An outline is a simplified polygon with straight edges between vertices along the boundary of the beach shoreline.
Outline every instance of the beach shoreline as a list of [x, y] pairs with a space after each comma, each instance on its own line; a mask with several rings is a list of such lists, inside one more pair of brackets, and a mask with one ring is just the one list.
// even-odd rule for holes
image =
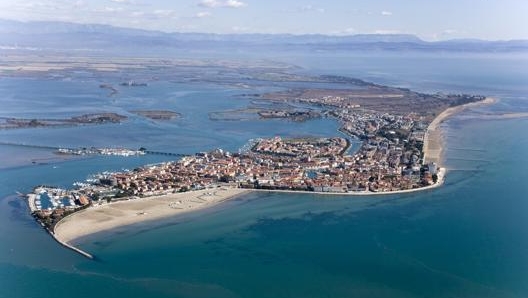
[[424, 139], [423, 151], [424, 155], [424, 164], [435, 162], [438, 166], [443, 168], [443, 151], [446, 145], [442, 130], [440, 125], [449, 118], [467, 109], [482, 106], [494, 104], [497, 102], [497, 99], [490, 97], [486, 97], [484, 100], [453, 107], [451, 107], [445, 110], [432, 120], [428, 127]]
[[[148, 197], [127, 200], [93, 206], [69, 215], [58, 222], [50, 233], [57, 242], [75, 251], [79, 252], [78, 248], [72, 245], [73, 241], [90, 235], [140, 223], [162, 220], [170, 217], [204, 209], [215, 206], [228, 200], [254, 192], [304, 194], [331, 196], [354, 196], [359, 197], [404, 194], [433, 189], [443, 185], [445, 174], [445, 169], [441, 168], [438, 173], [438, 181], [431, 185], [417, 188], [393, 191], [379, 192], [366, 191], [358, 192], [342, 192], [344, 193], [285, 190], [252, 189], [225, 187]], [[88, 254], [82, 250], [82, 254]]]
[[74, 213], [65, 217], [56, 224], [52, 232], [54, 237], [58, 242], [70, 244], [75, 240], [93, 234], [143, 222], [154, 221], [214, 206], [229, 199], [232, 199], [248, 192], [248, 189], [220, 187], [222, 188], [208, 189], [156, 196], [132, 199], [92, 206], [88, 208]]

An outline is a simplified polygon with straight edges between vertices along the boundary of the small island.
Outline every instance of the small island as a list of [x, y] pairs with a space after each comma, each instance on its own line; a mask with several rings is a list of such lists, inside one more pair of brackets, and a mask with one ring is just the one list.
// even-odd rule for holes
[[145, 117], [154, 120], [161, 120], [165, 121], [168, 120], [172, 120], [181, 117], [181, 114], [173, 111], [167, 110], [134, 110], [129, 112], [131, 112], [131, 113]]
[[312, 119], [319, 118], [323, 115], [316, 111], [302, 111], [296, 110], [292, 111], [278, 110], [268, 110], [266, 111], [259, 111], [258, 114], [261, 118], [266, 119], [271, 119], [275, 118], [284, 119], [290, 119], [293, 121], [299, 122], [306, 121]]
[[68, 119], [54, 119], [34, 118], [30, 119], [16, 118], [0, 118], [0, 129], [19, 129], [26, 128], [49, 127], [80, 126], [78, 125], [96, 125], [112, 123], [120, 123], [126, 120], [126, 116], [121, 115], [114, 113], [94, 113], [92, 114], [84, 114], [79, 116], [75, 116]]

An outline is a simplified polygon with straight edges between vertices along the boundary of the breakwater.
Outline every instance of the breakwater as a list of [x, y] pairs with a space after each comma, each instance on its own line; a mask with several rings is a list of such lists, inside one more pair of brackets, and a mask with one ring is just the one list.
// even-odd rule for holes
[[63, 246], [89, 259], [94, 260], [94, 256], [84, 251], [61, 240], [57, 238], [54, 232], [47, 229], [48, 233], [53, 237], [53, 239]]

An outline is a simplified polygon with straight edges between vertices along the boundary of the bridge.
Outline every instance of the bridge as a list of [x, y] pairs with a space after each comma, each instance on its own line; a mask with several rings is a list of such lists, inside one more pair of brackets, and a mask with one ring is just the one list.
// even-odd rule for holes
[[191, 156], [188, 154], [179, 153], [165, 152], [153, 151], [147, 150], [142, 151], [146, 154], [153, 155], [160, 155], [173, 156], [182, 157]]
[[[0, 142], [0, 145], [15, 146], [33, 148], [42, 149], [57, 150], [61, 148], [61, 147], [50, 146], [42, 145], [29, 144], [23, 143], [5, 142]], [[71, 149], [69, 148], [63, 148], [66, 149]]]

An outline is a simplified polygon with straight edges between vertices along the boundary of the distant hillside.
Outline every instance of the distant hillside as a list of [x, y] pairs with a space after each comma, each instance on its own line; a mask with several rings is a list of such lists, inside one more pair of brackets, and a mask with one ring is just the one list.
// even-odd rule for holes
[[0, 49], [63, 50], [71, 50], [78, 49], [100, 51], [116, 50], [127, 51], [132, 49], [144, 52], [173, 49], [200, 51], [214, 51], [246, 49], [252, 51], [266, 51], [270, 50], [287, 51], [307, 50], [312, 51], [369, 51], [373, 50], [384, 51], [438, 51], [461, 52], [505, 52], [528, 51], [528, 40], [503, 41], [455, 40], [436, 42], [426, 42], [413, 35], [397, 34], [364, 34], [344, 36], [313, 35], [269, 34], [218, 34], [196, 33], [167, 33], [155, 31], [115, 27], [107, 25], [81, 24], [58, 22], [21, 22], [5, 20], [0, 20]]

